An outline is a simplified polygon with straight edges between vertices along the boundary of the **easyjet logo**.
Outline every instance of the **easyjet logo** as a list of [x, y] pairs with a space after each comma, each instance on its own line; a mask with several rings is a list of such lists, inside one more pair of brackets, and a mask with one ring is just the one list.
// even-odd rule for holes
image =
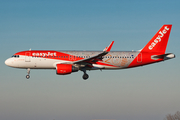
[[56, 56], [56, 52], [52, 53], [50, 52], [46, 52], [48, 53], [32, 53], [32, 56]]
[[150, 46], [149, 44], [149, 48], [148, 46], [149, 50], [152, 50], [160, 41], [161, 43], [161, 38], [166, 34], [169, 29], [166, 25], [163, 30], [159, 32], [158, 38], [157, 36], [156, 38], [151, 44]]

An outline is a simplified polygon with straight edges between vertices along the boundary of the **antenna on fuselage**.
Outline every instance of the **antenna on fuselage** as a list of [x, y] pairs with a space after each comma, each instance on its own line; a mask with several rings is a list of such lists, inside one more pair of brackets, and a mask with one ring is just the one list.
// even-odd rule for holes
[[28, 50], [31, 51], [31, 48]]

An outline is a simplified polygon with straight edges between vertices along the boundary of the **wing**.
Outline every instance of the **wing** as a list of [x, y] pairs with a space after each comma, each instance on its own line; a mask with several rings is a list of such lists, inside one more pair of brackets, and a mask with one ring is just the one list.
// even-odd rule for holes
[[110, 45], [103, 50], [102, 52], [94, 56], [80, 60], [72, 62], [67, 62], [64, 64], [73, 64], [86, 65], [90, 65], [90, 66], [94, 63], [99, 62], [97, 61], [102, 61], [104, 55], [105, 56], [107, 53], [108, 55], [108, 51], [109, 53], [113, 45], [114, 41], [112, 41]]
[[109, 53], [113, 45], [114, 41], [112, 41], [110, 45], [104, 49], [102, 53], [96, 55], [89, 58], [88, 58], [81, 60], [73, 62], [73, 64], [82, 64], [91, 63], [89, 64], [95, 63], [99, 61], [102, 61], [104, 55], [105, 56], [107, 53], [108, 55], [108, 51]]

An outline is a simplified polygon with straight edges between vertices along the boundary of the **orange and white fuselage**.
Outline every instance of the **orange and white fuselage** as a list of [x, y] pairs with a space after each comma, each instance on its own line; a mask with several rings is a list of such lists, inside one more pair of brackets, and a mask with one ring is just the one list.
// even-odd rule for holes
[[11, 67], [28, 69], [28, 74], [25, 78], [29, 78], [29, 75], [30, 69], [56, 69], [56, 73], [59, 75], [64, 75], [79, 71], [80, 70], [84, 72], [83, 79], [87, 79], [88, 77], [86, 70], [109, 69], [121, 69], [141, 66], [143, 65], [150, 64], [163, 61], [169, 59], [173, 58], [176, 56], [174, 54], [170, 53], [165, 54], [165, 52], [169, 37], [172, 25], [163, 25], [161, 28], [155, 35], [147, 44], [144, 48], [138, 51], [110, 51], [114, 41], [107, 47], [102, 51], [65, 51], [43, 50], [33, 50], [23, 51], [16, 53], [10, 58], [5, 61], [5, 64]]

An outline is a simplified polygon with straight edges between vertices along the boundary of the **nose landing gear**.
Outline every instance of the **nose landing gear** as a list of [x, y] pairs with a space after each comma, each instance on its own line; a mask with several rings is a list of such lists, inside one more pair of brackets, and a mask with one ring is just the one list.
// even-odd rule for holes
[[30, 77], [29, 73], [30, 75], [30, 68], [28, 68], [27, 71], [28, 75], [26, 75], [26, 78], [29, 79]]

